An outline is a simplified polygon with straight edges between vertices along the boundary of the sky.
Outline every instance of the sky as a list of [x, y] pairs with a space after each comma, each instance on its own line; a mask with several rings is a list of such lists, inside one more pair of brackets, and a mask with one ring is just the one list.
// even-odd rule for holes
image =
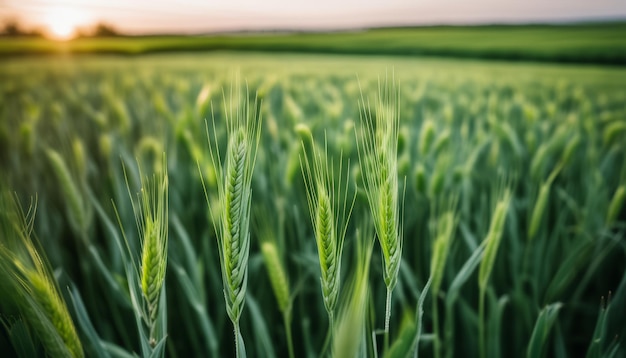
[[27, 27], [38, 27], [53, 33], [70, 35], [77, 26], [87, 26], [97, 22], [105, 22], [124, 32], [136, 34], [155, 33], [197, 33], [242, 30], [320, 30], [405, 25], [560, 22], [603, 19], [626, 19], [626, 0], [415, 0], [220, 0], [40, 0], [0, 0], [0, 21], [16, 19]]

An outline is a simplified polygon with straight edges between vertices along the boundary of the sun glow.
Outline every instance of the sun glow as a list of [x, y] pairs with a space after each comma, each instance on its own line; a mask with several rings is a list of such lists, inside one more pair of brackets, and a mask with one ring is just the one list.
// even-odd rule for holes
[[71, 39], [74, 36], [78, 26], [82, 25], [86, 21], [84, 14], [74, 9], [66, 8], [56, 8], [51, 10], [50, 10], [46, 17], [46, 21], [50, 37], [56, 40], [62, 41]]

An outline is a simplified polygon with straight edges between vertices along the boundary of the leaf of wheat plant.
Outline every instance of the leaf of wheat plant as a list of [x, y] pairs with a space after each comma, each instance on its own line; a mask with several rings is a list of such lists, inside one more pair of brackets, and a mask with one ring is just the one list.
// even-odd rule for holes
[[333, 335], [335, 313], [335, 309], [340, 288], [341, 266], [341, 261], [346, 232], [356, 197], [356, 192], [350, 200], [348, 187], [349, 179], [349, 160], [345, 170], [341, 158], [338, 165], [338, 181], [335, 177], [334, 159], [328, 159], [328, 149], [326, 137], [323, 150], [317, 147], [314, 141], [310, 141], [311, 147], [309, 156], [305, 145], [302, 141], [303, 153], [300, 159], [302, 172], [304, 180], [311, 221], [313, 225], [321, 272], [320, 280], [324, 305], [329, 317], [329, 329], [326, 342], [329, 342]]
[[33, 226], [36, 209], [36, 202], [32, 202], [28, 211], [24, 213], [16, 196], [4, 191], [0, 193], [0, 289], [3, 293], [0, 297], [0, 307], [14, 306], [27, 324], [34, 332], [41, 342], [48, 356], [53, 357], [84, 357], [82, 345], [66, 305], [45, 255], [33, 235]]
[[218, 213], [211, 209], [212, 204], [207, 191], [207, 184], [203, 183], [205, 193], [214, 224], [218, 245], [222, 273], [223, 287], [227, 313], [234, 326], [236, 357], [245, 356], [245, 347], [240, 331], [239, 321], [245, 302], [247, 283], [250, 240], [250, 216], [252, 193], [251, 184], [260, 137], [261, 116], [258, 112], [258, 103], [256, 97], [250, 104], [247, 85], [244, 91], [238, 85], [231, 86], [228, 104], [225, 93], [222, 94], [227, 136], [227, 146], [223, 164], [218, 143], [215, 115], [213, 116], [212, 127], [213, 136], [209, 135], [209, 125], [206, 126], [212, 165], [218, 179], [217, 185], [219, 208]]
[[378, 94], [373, 105], [362, 96], [360, 110], [361, 128], [355, 128], [357, 139], [357, 146], [364, 186], [374, 224], [376, 235], [381, 248], [383, 260], [383, 277], [387, 289], [385, 317], [384, 340], [385, 351], [388, 347], [392, 292], [396, 284], [402, 253], [402, 233], [400, 209], [400, 198], [398, 182], [398, 175], [397, 154], [400, 113], [399, 104], [399, 87], [393, 78], [378, 82]]
[[439, 295], [450, 250], [459, 218], [456, 209], [458, 199], [453, 196], [452, 198], [443, 200], [434, 207], [433, 212], [437, 213], [431, 224], [431, 235], [434, 239], [432, 244], [431, 273], [432, 287], [431, 285], [432, 297], [432, 316], [433, 332], [434, 336], [433, 341], [433, 356], [437, 358], [441, 356], [441, 351], [442, 347], [441, 342], [439, 324], [439, 312], [438, 305]]

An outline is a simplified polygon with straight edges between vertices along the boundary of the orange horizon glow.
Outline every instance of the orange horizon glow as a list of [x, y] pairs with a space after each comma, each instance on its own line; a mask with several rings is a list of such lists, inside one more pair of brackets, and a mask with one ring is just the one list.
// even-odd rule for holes
[[48, 37], [58, 40], [67, 40], [76, 36], [79, 28], [88, 28], [98, 23], [104, 23], [125, 34], [180, 33], [204, 33], [216, 31], [261, 30], [302, 30], [347, 29], [382, 26], [451, 25], [537, 23], [558, 23], [572, 21], [597, 21], [626, 19], [626, 0], [554, 0], [550, 1], [534, 0], [507, 2], [492, 0], [370, 0], [366, 1], [352, 0], [267, 0], [260, 2], [253, 0], [184, 0], [105, 0], [0, 0], [0, 24], [8, 19], [20, 19], [27, 28], [43, 29]]
[[87, 15], [84, 12], [71, 8], [54, 7], [48, 11], [44, 19], [48, 37], [54, 40], [61, 41], [66, 41], [71, 39], [76, 36], [78, 28], [91, 22]]

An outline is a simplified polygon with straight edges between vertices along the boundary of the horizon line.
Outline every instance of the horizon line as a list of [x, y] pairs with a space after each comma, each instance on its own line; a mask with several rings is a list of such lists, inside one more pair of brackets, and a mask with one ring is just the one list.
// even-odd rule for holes
[[583, 17], [576, 19], [559, 19], [547, 21], [543, 20], [509, 21], [445, 22], [421, 23], [382, 24], [369, 26], [327, 27], [306, 27], [302, 28], [292, 27], [264, 27], [235, 29], [186, 31], [182, 30], [178, 31], [174, 30], [161, 32], [157, 31], [125, 31], [106, 21], [95, 22], [91, 25], [105, 24], [110, 26], [119, 32], [119, 36], [154, 36], [181, 35], [190, 36], [236, 34], [273, 33], [324, 33], [347, 32], [355, 32], [373, 30], [415, 28], [458, 27], [500, 27], [565, 26], [596, 25], [626, 24], [626, 16], [611, 16], [609, 17]]

